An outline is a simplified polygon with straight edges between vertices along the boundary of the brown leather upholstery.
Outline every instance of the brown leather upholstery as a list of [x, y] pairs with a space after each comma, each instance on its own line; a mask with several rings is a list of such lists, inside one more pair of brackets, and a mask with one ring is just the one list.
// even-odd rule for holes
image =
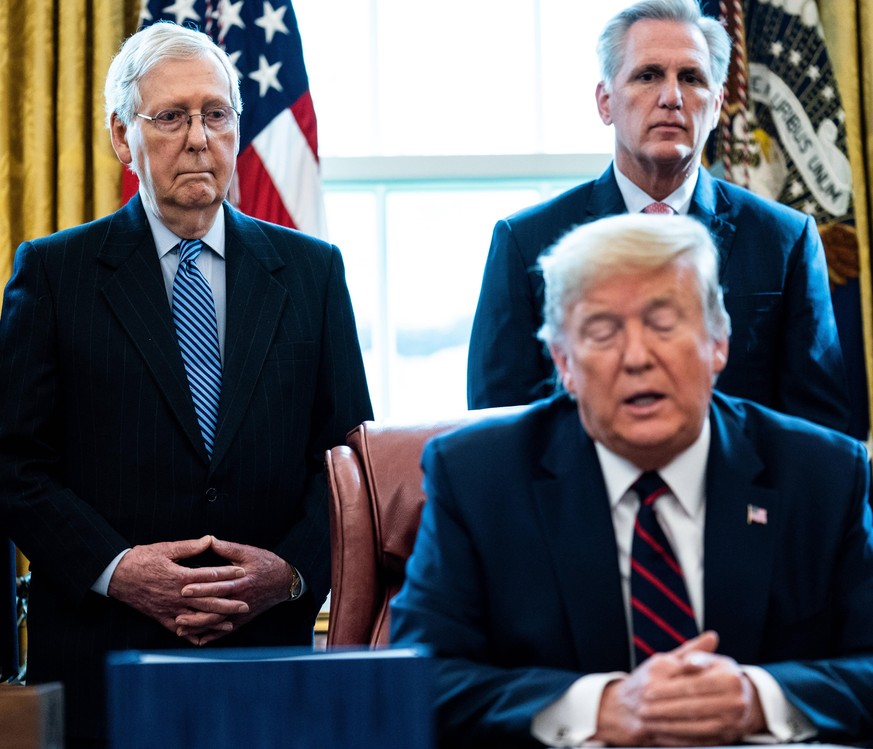
[[434, 436], [488, 415], [515, 410], [510, 408], [466, 412], [457, 418], [426, 423], [409, 424], [366, 422], [349, 433], [346, 446], [335, 447], [326, 453], [330, 506], [332, 569], [331, 609], [327, 645], [384, 645], [389, 643], [389, 601], [399, 591], [404, 579], [406, 561], [412, 550], [424, 501], [420, 460], [425, 442]]

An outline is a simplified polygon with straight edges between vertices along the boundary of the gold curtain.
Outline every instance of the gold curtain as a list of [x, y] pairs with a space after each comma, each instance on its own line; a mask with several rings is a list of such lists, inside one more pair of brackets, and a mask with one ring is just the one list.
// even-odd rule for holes
[[8, 279], [16, 246], [23, 240], [40, 236], [105, 215], [119, 207], [121, 168], [112, 150], [104, 123], [102, 85], [110, 61], [123, 39], [135, 26], [139, 4], [137, 0], [17, 0], [0, 3], [0, 286]]
[[873, 432], [873, 278], [871, 274], [871, 249], [873, 245], [873, 216], [870, 211], [873, 198], [873, 10], [867, 0], [819, 0], [819, 9], [830, 58], [834, 68], [846, 117], [849, 157], [852, 166], [856, 227], [859, 244], [860, 276], [862, 303], [862, 314], [871, 432]]

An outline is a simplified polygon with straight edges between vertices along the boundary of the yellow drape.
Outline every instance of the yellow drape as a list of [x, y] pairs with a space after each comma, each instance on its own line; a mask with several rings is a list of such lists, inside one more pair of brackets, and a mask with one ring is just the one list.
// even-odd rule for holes
[[14, 252], [19, 242], [90, 220], [115, 210], [119, 204], [121, 168], [111, 148], [103, 116], [102, 85], [110, 61], [125, 35], [132, 31], [139, 3], [134, 0], [18, 0], [0, 3], [0, 284], [5, 283], [10, 273]]
[[834, 68], [846, 117], [849, 156], [852, 168], [856, 227], [859, 242], [863, 329], [871, 426], [873, 426], [873, 279], [871, 275], [871, 248], [873, 244], [873, 217], [870, 212], [873, 198], [873, 10], [867, 0], [819, 0], [819, 9], [830, 58]]

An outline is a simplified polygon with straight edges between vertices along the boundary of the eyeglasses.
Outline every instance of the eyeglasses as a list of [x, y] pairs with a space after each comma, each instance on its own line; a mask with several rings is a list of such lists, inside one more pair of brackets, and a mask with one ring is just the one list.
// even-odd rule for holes
[[159, 111], [154, 117], [136, 112], [136, 116], [150, 121], [160, 132], [170, 134], [178, 132], [184, 127], [190, 127], [193, 117], [200, 117], [207, 131], [214, 134], [220, 134], [228, 132], [233, 129], [238, 120], [239, 112], [230, 106], [219, 106], [197, 113], [189, 113], [181, 109], [168, 109]]

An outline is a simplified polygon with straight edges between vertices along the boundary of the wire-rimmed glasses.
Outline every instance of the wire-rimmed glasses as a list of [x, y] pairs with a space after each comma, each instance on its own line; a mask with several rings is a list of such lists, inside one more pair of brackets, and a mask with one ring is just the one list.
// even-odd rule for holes
[[220, 134], [228, 132], [236, 126], [240, 114], [234, 108], [228, 105], [211, 107], [202, 112], [190, 113], [181, 109], [165, 109], [152, 116], [136, 112], [136, 116], [150, 121], [162, 133], [172, 134], [189, 127], [194, 117], [200, 117], [207, 131], [214, 134]]

